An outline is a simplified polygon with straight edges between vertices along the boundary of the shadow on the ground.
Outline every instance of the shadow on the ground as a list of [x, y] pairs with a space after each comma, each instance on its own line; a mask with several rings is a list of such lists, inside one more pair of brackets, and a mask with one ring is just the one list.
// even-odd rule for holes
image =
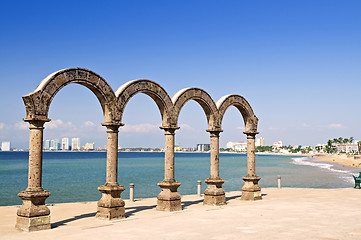
[[230, 197], [226, 197], [226, 201], [232, 200], [238, 198], [242, 197], [240, 196], [242, 195], [237, 195]]
[[[138, 212], [151, 209], [156, 208], [156, 205], [153, 205], [149, 206], [145, 206], [131, 207], [125, 208], [126, 210], [126, 216], [128, 217], [133, 215]], [[130, 211], [127, 211], [131, 209], [134, 209]]]
[[[93, 213], [80, 214], [82, 215], [75, 216], [71, 218], [56, 222], [51, 224], [51, 228], [57, 228], [57, 227], [65, 225], [70, 222], [85, 218], [95, 217], [96, 213], [97, 212], [91, 212]], [[150, 206], [125, 207], [126, 212], [126, 216], [129, 217], [133, 215], [138, 212], [142, 211], [156, 208], [156, 205], [152, 205]], [[190, 206], [198, 204], [204, 201], [201, 198], [200, 200], [192, 201], [183, 201], [182, 204], [182, 209], [185, 209]], [[232, 200], [241, 197], [241, 195], [237, 195], [230, 197], [226, 197], [226, 201]], [[267, 194], [262, 194], [262, 197], [267, 196]]]
[[182, 204], [182, 209], [183, 209], [189, 206], [201, 203], [202, 201], [203, 203], [203, 199], [199, 200], [193, 201], [183, 201]]
[[56, 228], [63, 225], [67, 225], [65, 224], [67, 223], [81, 219], [86, 218], [94, 217], [96, 214], [96, 212], [92, 212], [92, 213], [83, 214], [64, 220], [53, 223], [51, 223], [51, 228]]

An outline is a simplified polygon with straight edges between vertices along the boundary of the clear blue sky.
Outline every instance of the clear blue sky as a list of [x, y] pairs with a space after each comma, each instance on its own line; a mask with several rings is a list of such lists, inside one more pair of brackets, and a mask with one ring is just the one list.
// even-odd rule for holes
[[[171, 96], [181, 89], [188, 87], [201, 87], [217, 101], [222, 95], [237, 94], [244, 96], [250, 103], [259, 119], [259, 129], [268, 146], [280, 139], [286, 144], [312, 145], [326, 142], [328, 138], [353, 136], [356, 140], [361, 138], [360, 118], [361, 86], [361, 0], [342, 1], [287, 1], [64, 1], [8, 1], [0, 0], [0, 103], [0, 141], [11, 140], [13, 147], [26, 148], [28, 144], [28, 128], [22, 122], [25, 110], [21, 97], [34, 90], [41, 80], [54, 71], [71, 67], [83, 67], [95, 71], [107, 80], [114, 90], [127, 81], [142, 78], [150, 79], [162, 85]], [[103, 146], [106, 141], [105, 129], [99, 125], [103, 121], [100, 105], [89, 89], [73, 84], [62, 89], [52, 103], [49, 116], [54, 121], [46, 126], [45, 139], [80, 136], [82, 143], [95, 142], [97, 146]], [[161, 121], [158, 109], [149, 97], [139, 93], [127, 105], [123, 121], [127, 126], [119, 133], [119, 144], [125, 147], [164, 147], [163, 131], [158, 129]], [[176, 136], [176, 142], [183, 147], [191, 147], [198, 143], [207, 143], [209, 139], [205, 116], [200, 107], [192, 100], [185, 105], [178, 122], [181, 127]], [[226, 113], [221, 140], [221, 147], [225, 146], [226, 142], [246, 140], [242, 133], [243, 121], [236, 109], [232, 108]]]

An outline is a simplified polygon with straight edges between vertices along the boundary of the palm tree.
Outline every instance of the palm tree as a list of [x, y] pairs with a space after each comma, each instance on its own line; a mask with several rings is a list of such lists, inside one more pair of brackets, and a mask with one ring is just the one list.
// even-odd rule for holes
[[352, 137], [350, 137], [349, 141], [352, 145], [352, 143], [354, 140], [354, 138]]

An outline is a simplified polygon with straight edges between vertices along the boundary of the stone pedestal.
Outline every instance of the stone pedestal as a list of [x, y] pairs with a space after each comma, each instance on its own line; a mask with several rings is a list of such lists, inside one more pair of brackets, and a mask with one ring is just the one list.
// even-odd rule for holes
[[125, 204], [123, 200], [121, 199], [120, 194], [126, 189], [122, 186], [116, 185], [108, 185], [106, 184], [101, 186], [97, 189], [102, 193], [102, 198], [98, 201], [97, 205], [98, 205], [96, 217], [101, 219], [105, 219], [109, 220], [114, 219], [118, 219], [125, 218]]
[[222, 188], [222, 184], [226, 181], [222, 179], [206, 179], [205, 182], [208, 185], [207, 188], [204, 193], [204, 199], [203, 204], [206, 205], [217, 205], [217, 206], [226, 204], [225, 192]]
[[157, 199], [157, 205], [156, 209], [162, 211], [178, 211], [182, 210], [181, 201], [181, 195], [177, 192], [177, 188], [182, 184], [178, 182], [175, 182], [177, 181], [171, 182], [162, 181], [158, 183], [158, 185], [162, 190], [160, 194], [158, 195]]
[[259, 185], [258, 186], [258, 182], [261, 178], [257, 176], [246, 176], [242, 178], [245, 182], [245, 184], [242, 188], [242, 191], [241, 200], [261, 200], [262, 198], [261, 193], [261, 189]]
[[23, 201], [22, 205], [17, 212], [17, 216], [15, 228], [24, 231], [33, 231], [49, 229], [51, 228], [50, 219], [50, 212], [49, 208], [45, 205], [45, 201], [50, 195], [49, 191], [45, 191], [41, 188], [38, 188], [38, 191], [21, 191], [18, 195]]

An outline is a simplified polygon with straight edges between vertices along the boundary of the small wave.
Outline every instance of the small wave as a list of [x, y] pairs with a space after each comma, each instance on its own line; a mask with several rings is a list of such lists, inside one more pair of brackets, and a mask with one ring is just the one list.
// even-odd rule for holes
[[292, 163], [296, 165], [310, 166], [317, 167], [323, 169], [325, 169], [329, 171], [334, 172], [339, 174], [338, 177], [345, 180], [349, 182], [353, 182], [352, 173], [351, 171], [337, 169], [333, 168], [335, 166], [334, 165], [326, 163], [312, 161], [310, 157], [303, 157], [299, 158], [292, 158]]

